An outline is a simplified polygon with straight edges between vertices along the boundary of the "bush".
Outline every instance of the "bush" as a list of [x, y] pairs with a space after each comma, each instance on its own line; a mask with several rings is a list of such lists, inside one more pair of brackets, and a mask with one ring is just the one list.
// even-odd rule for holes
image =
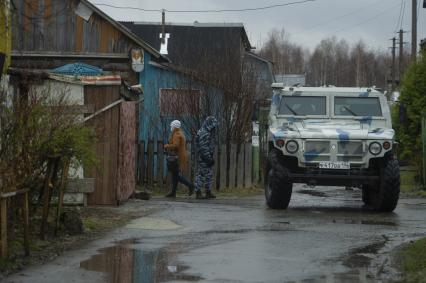
[[74, 105], [68, 100], [66, 89], [59, 91], [59, 95], [52, 96], [49, 89], [39, 90], [29, 87], [28, 93], [15, 94], [0, 89], [0, 191], [5, 192], [25, 188], [34, 188], [39, 180], [44, 176], [48, 159], [52, 157], [59, 157], [72, 160], [75, 166], [83, 164], [95, 163], [95, 155], [94, 150], [95, 138], [94, 131], [82, 123], [82, 117], [69, 109]]
[[421, 121], [422, 113], [426, 111], [426, 52], [423, 52], [416, 62], [412, 63], [406, 73], [402, 82], [401, 89], [400, 104], [406, 108], [406, 121], [402, 124], [400, 123], [398, 118], [401, 113], [394, 111], [393, 113], [395, 125], [400, 152], [399, 153], [401, 159], [408, 160], [417, 167], [420, 174], [422, 167], [422, 155], [418, 153], [422, 153], [421, 128]]

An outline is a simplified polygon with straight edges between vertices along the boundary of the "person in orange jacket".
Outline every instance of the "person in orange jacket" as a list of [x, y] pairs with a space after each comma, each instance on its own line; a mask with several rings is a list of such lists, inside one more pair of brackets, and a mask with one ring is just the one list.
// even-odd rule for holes
[[188, 156], [186, 148], [186, 139], [184, 134], [181, 128], [181, 122], [178, 120], [173, 120], [170, 125], [172, 134], [168, 144], [164, 146], [165, 150], [170, 154], [177, 155], [178, 168], [170, 170], [172, 175], [172, 189], [170, 193], [165, 196], [173, 198], [176, 197], [177, 186], [179, 182], [187, 186], [189, 190], [188, 195], [192, 195], [194, 189], [194, 185], [181, 174], [186, 171], [188, 166]]

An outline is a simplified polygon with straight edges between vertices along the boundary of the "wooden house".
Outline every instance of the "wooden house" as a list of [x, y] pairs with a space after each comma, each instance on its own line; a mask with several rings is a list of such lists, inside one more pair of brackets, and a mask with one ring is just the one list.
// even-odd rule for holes
[[[11, 80], [18, 92], [28, 91], [28, 84], [36, 82], [30, 78], [37, 74], [43, 73], [42, 80], [57, 85], [67, 85], [84, 107], [81, 114], [86, 116], [94, 115], [90, 122], [95, 126], [98, 136], [96, 150], [100, 165], [98, 169], [84, 170], [80, 177], [95, 179], [94, 192], [88, 195], [87, 202], [91, 205], [115, 205], [129, 198], [135, 189], [135, 155], [137, 120], [137, 103], [142, 97], [136, 97], [136, 102], [129, 98], [128, 91], [132, 85], [142, 93], [143, 88], [140, 84], [139, 76], [144, 73], [145, 57], [159, 63], [168, 61], [160, 53], [121, 24], [117, 22], [86, 0], [15, 0], [12, 7], [13, 21], [12, 25], [13, 31], [12, 58], [10, 70]], [[94, 69], [101, 70], [88, 76], [84, 73]]]

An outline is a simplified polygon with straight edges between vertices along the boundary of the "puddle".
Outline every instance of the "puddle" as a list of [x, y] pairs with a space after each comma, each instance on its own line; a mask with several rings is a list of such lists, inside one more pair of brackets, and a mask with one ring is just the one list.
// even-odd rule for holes
[[375, 243], [362, 247], [351, 250], [350, 254], [344, 259], [343, 264], [348, 267], [353, 268], [357, 268], [362, 267], [367, 268], [370, 264], [373, 259], [377, 256], [378, 251], [382, 249], [386, 245], [387, 241], [387, 239], [384, 240], [376, 243]]
[[[349, 219], [345, 219], [343, 222], [346, 224], [359, 224], [364, 225], [383, 226], [391, 226], [393, 227], [398, 226], [397, 223], [390, 221], [371, 220], [367, 220]], [[333, 220], [333, 223], [337, 223], [340, 221]]]
[[298, 191], [297, 192], [297, 193], [310, 195], [312, 196], [321, 197], [325, 197], [329, 196], [325, 193], [320, 191], [312, 190], [300, 190]]
[[[195, 282], [202, 280], [201, 276], [187, 274], [183, 273], [189, 268], [175, 261], [176, 256], [176, 252], [171, 252], [166, 248], [150, 250], [131, 249], [131, 245], [138, 242], [135, 240], [127, 240], [119, 243], [118, 245], [99, 250], [99, 254], [93, 256], [89, 259], [80, 263], [80, 267], [90, 271], [103, 272], [106, 276], [106, 282], [117, 283], [128, 283], [163, 282], [172, 281]], [[172, 248], [170, 250], [176, 250]]]
[[353, 270], [348, 272], [340, 273], [328, 274], [330, 275], [317, 276], [316, 278], [304, 279], [299, 282], [306, 283], [339, 283], [343, 282], [348, 283], [370, 283], [377, 282], [367, 271], [366, 269], [360, 269], [358, 270]]

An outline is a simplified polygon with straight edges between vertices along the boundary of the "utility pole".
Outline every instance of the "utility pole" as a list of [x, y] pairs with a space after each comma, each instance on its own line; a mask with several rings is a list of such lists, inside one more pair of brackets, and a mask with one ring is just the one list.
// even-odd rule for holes
[[396, 51], [395, 53], [396, 47], [396, 37], [393, 37], [392, 40], [392, 59], [391, 76], [392, 81], [391, 86], [391, 96], [395, 90], [395, 70], [396, 68], [395, 63]]
[[402, 77], [404, 72], [403, 71], [403, 55], [404, 57], [403, 48], [404, 43], [403, 38], [403, 34], [404, 32], [401, 28], [398, 33], [399, 33], [399, 64], [398, 68], [399, 70], [399, 81], [401, 84]]
[[412, 0], [412, 37], [411, 60], [414, 61], [415, 61], [417, 56], [417, 0]]

